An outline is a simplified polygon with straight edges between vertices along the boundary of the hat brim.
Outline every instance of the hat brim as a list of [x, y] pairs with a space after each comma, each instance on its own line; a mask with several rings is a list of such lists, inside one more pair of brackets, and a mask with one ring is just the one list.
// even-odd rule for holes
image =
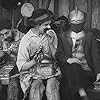
[[42, 20], [37, 21], [36, 23], [41, 24], [49, 20], [52, 20], [54, 18], [55, 14], [52, 15]]
[[85, 22], [82, 20], [76, 20], [78, 21], [75, 20], [73, 21], [72, 21], [68, 24], [79, 24]]

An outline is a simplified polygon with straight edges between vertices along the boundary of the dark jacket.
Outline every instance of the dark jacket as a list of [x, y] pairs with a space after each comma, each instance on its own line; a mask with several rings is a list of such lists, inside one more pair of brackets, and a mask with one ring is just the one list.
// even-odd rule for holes
[[[85, 30], [86, 35], [83, 40], [83, 51], [85, 55], [86, 61], [87, 59], [88, 64], [92, 71], [96, 73], [96, 74], [100, 72], [100, 48], [98, 48], [98, 45], [95, 37], [93, 33], [94, 32], [92, 32]], [[69, 36], [69, 32], [71, 31], [64, 33], [59, 36], [58, 39], [58, 47], [56, 55], [56, 58], [61, 67], [63, 67], [63, 64], [68, 61], [67, 60], [67, 59], [72, 57], [72, 48], [73, 44], [72, 40]]]

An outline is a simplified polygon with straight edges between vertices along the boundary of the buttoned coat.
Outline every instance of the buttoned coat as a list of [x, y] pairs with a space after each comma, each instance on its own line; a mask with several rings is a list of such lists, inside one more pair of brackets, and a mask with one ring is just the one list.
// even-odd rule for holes
[[[95, 71], [95, 75], [96, 74], [100, 72], [100, 45], [99, 47], [100, 43], [98, 44], [99, 41], [97, 41], [96, 37], [95, 37], [93, 32], [86, 30], [84, 30], [85, 34], [86, 34], [84, 38], [83, 39], [83, 43], [82, 41], [83, 45], [83, 51], [85, 55], [85, 57], [89, 66], [94, 73]], [[63, 66], [63, 63], [64, 65], [67, 61], [67, 59], [72, 57], [72, 50], [73, 42], [71, 37], [69, 36], [70, 32], [69, 30], [68, 32], [60, 34], [58, 38], [58, 46], [56, 54], [56, 58], [61, 68], [62, 67], [66, 67], [68, 66]]]

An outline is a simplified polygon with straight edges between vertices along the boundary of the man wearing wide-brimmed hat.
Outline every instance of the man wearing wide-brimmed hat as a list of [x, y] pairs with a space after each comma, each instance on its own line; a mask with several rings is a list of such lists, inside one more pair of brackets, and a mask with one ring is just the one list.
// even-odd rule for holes
[[[61, 35], [58, 40], [58, 47], [56, 55], [56, 59], [57, 59], [61, 67], [63, 78], [65, 83], [64, 84], [66, 87], [66, 89], [63, 89], [68, 93], [67, 97], [69, 97], [69, 99], [67, 100], [74, 100], [75, 98], [75, 96], [78, 92], [79, 98], [83, 100], [87, 100], [89, 99], [87, 93], [86, 94], [86, 90], [89, 86], [93, 85], [94, 79], [95, 81], [94, 75], [95, 67], [99, 67], [99, 55], [97, 55], [98, 49], [96, 45], [96, 42], [95, 37], [93, 33], [88, 31], [84, 28], [86, 20], [86, 13], [80, 10], [76, 8], [77, 9], [72, 10], [69, 15], [70, 29], [67, 33], [66, 31], [65, 34], [61, 34]], [[70, 91], [67, 91], [68, 89]]]
[[[57, 46], [57, 37], [54, 31], [50, 29], [50, 24], [54, 16], [52, 12], [50, 10], [42, 9], [37, 9], [33, 11], [32, 16], [33, 17], [28, 18], [28, 27], [29, 31], [27, 33], [22, 39], [20, 43], [18, 52], [17, 61], [17, 65], [20, 72], [20, 73], [25, 72], [26, 72], [25, 74], [21, 74], [20, 79], [21, 87], [23, 91], [26, 95], [27, 91], [29, 91], [29, 100], [41, 100], [43, 95], [43, 91], [46, 90], [46, 92], [47, 100], [58, 100], [60, 99], [59, 94], [59, 82], [57, 79], [60, 74], [60, 71], [56, 64], [55, 58], [55, 54]], [[47, 83], [45, 87], [43, 83]]]

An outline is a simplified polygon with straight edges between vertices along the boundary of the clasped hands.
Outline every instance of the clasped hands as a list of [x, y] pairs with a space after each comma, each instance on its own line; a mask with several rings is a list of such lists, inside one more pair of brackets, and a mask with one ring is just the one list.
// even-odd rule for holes
[[82, 62], [77, 58], [68, 58], [67, 62], [70, 64], [75, 63], [81, 64], [80, 63]]
[[99, 81], [100, 79], [100, 73], [98, 73], [96, 77], [96, 81]]
[[[67, 62], [70, 64], [75, 63], [81, 64], [82, 62], [77, 58], [68, 58]], [[100, 73], [98, 73], [96, 77], [96, 81], [99, 81], [100, 79]]]

